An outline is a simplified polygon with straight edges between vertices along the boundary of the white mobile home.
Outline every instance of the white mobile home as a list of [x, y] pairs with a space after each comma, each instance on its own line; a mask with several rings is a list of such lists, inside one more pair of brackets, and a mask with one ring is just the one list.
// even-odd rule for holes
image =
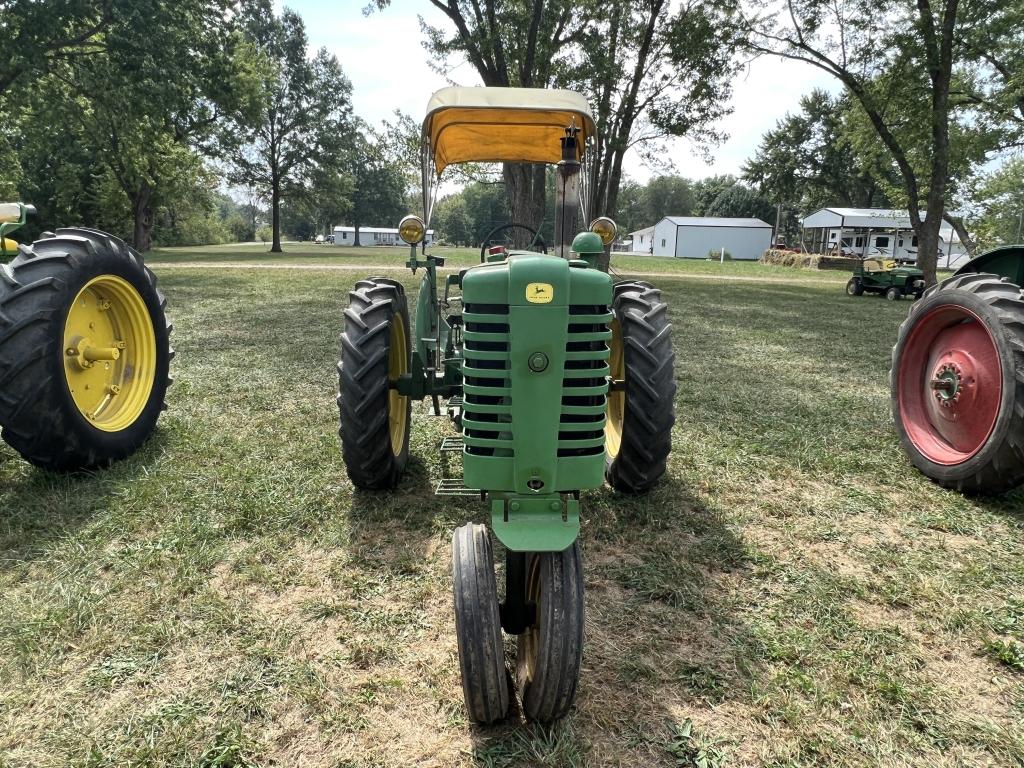
[[723, 248], [732, 259], [758, 260], [770, 246], [772, 237], [772, 225], [755, 218], [677, 217], [666, 217], [654, 226], [653, 255], [686, 258], [708, 258], [710, 254], [720, 254]]
[[[361, 227], [359, 229], [359, 241], [361, 246], [406, 245], [399, 236], [397, 228]], [[335, 226], [333, 229], [334, 245], [349, 246], [355, 245], [355, 228], [351, 226]], [[434, 235], [434, 229], [427, 229], [425, 241], [428, 246], [433, 243]]]
[[[804, 218], [802, 222], [807, 247], [813, 252], [833, 252], [848, 256], [890, 258], [904, 262], [917, 262], [918, 239], [913, 230], [908, 212], [904, 210], [837, 208], [824, 208]], [[965, 248], [951, 225], [944, 222], [940, 228], [938, 267], [954, 268], [965, 262], [969, 257]]]

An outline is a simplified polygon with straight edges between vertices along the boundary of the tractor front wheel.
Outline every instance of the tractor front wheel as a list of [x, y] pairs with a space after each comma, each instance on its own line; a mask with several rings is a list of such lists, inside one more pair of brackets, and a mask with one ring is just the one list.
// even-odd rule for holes
[[341, 359], [338, 365], [339, 379], [338, 405], [343, 458], [349, 476], [355, 486], [364, 489], [386, 489], [396, 486], [408, 462], [411, 415], [411, 398], [399, 394], [395, 387], [399, 377], [408, 372], [411, 353], [411, 332], [407, 302], [402, 284], [384, 277], [359, 281], [349, 295], [350, 303], [344, 314], [345, 328], [341, 338]]
[[102, 468], [135, 452], [151, 434], [164, 406], [171, 357], [165, 298], [156, 290], [156, 279], [137, 252], [119, 239], [94, 229], [61, 229], [24, 248], [8, 265], [0, 265], [0, 427], [3, 439], [30, 462], [44, 469], [63, 471]]
[[614, 383], [607, 397], [605, 440], [605, 475], [608, 482], [616, 490], [633, 493], [645, 492], [666, 472], [666, 464], [671, 448], [671, 432], [674, 421], [674, 400], [676, 389], [674, 374], [674, 355], [667, 306], [661, 299], [661, 292], [649, 284], [640, 281], [620, 283], [614, 286], [612, 331], [609, 365]]
[[452, 552], [456, 630], [460, 668], [464, 697], [469, 717], [474, 723], [487, 724], [506, 718], [510, 700], [505, 664], [500, 615], [490, 538], [486, 526], [478, 524], [466, 524], [455, 530], [452, 539]]
[[1024, 290], [996, 275], [971, 273], [949, 279], [927, 291], [924, 298], [914, 304], [893, 349], [891, 376], [891, 407], [900, 440], [913, 463], [928, 477], [943, 486], [974, 493], [1002, 493], [1024, 483]]
[[895, 301], [901, 299], [903, 296], [903, 291], [899, 288], [895, 286], [890, 286], [885, 292], [885, 298], [889, 301]]
[[524, 714], [531, 720], [544, 723], [560, 719], [568, 713], [576, 698], [582, 655], [584, 624], [584, 590], [580, 544], [578, 540], [562, 552], [534, 553], [528, 557], [526, 577], [526, 601], [535, 605], [535, 622], [524, 633], [518, 636], [517, 651], [518, 681]]

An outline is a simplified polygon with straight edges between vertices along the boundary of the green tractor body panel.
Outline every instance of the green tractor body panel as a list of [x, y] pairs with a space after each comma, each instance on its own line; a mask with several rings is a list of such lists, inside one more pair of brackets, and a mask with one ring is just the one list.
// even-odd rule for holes
[[960, 275], [968, 273], [986, 273], [995, 274], [1006, 278], [1016, 285], [1024, 287], [1024, 244], [1001, 246], [976, 257], [959, 269], [955, 274]]
[[491, 493], [495, 533], [511, 550], [560, 550], [572, 543], [578, 531], [578, 507], [563, 501], [559, 494], [600, 486], [603, 482], [609, 327], [612, 292], [610, 276], [579, 262], [527, 252], [511, 253], [507, 259], [470, 268], [463, 277], [463, 404], [464, 480], [467, 486]]
[[17, 203], [0, 203], [0, 262], [5, 262], [17, 255], [17, 245], [15, 241], [6, 237], [24, 225], [29, 214], [35, 213], [34, 206]]

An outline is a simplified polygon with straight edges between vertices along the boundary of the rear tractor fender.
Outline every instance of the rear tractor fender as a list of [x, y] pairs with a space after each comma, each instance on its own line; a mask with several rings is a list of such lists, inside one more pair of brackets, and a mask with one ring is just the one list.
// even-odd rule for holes
[[994, 274], [1004, 278], [1019, 286], [1024, 287], [1024, 244], [1018, 244], [999, 247], [985, 252], [975, 257], [956, 272], [955, 277], [971, 273], [981, 273]]

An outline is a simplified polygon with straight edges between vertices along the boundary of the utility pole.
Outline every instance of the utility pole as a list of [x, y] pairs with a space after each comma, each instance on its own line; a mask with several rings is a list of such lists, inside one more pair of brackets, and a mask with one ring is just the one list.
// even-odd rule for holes
[[773, 231], [773, 237], [772, 246], [773, 250], [778, 244], [779, 240], [779, 232], [781, 213], [781, 203], [777, 203], [777, 210], [774, 230]]

